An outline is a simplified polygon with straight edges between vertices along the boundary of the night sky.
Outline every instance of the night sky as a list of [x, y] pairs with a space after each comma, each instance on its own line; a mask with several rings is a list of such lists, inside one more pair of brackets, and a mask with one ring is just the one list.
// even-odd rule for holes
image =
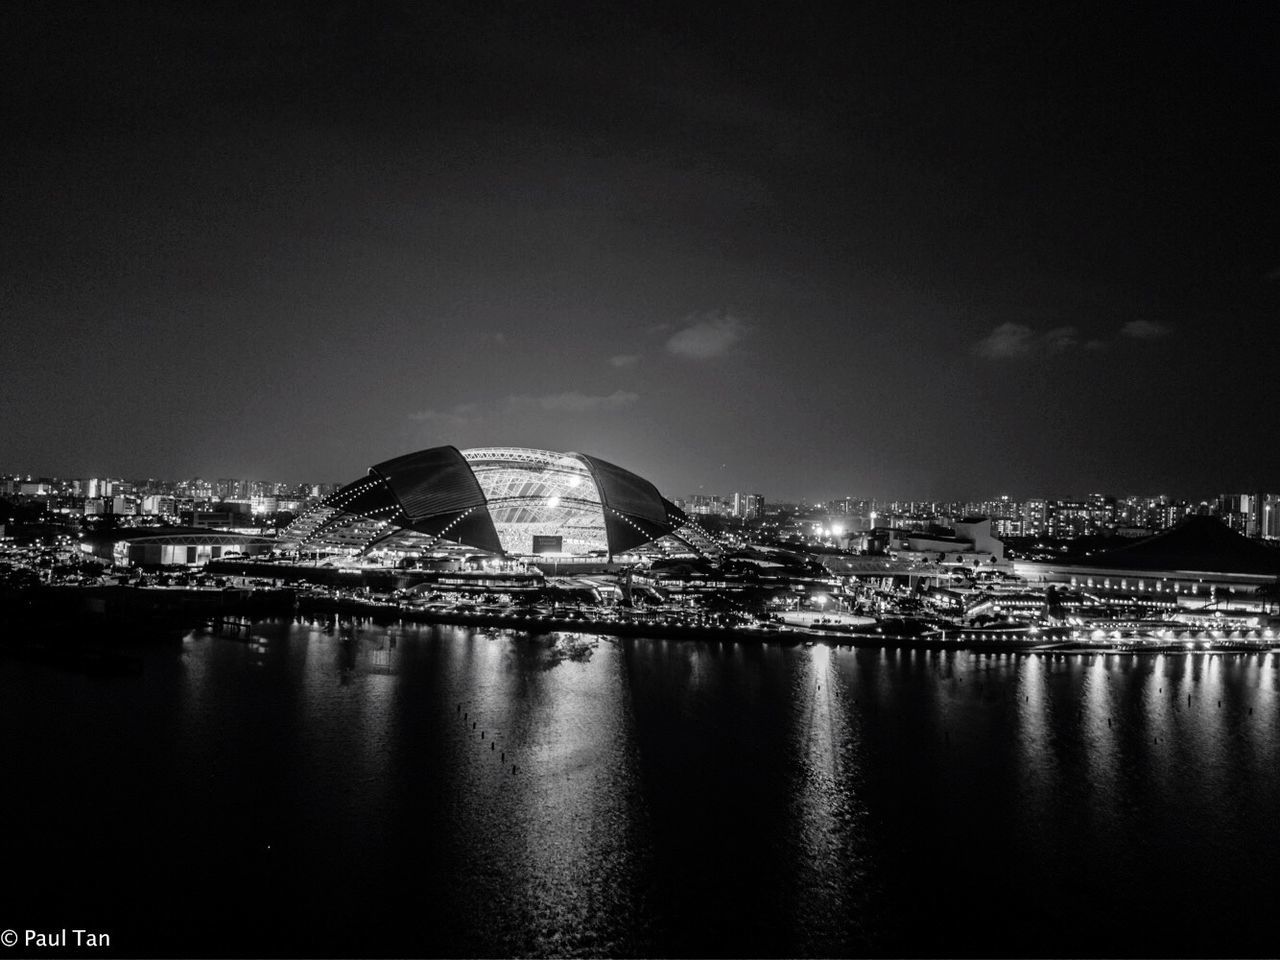
[[318, 4], [35, 3], [0, 5], [3, 188], [0, 192], [0, 470], [62, 475], [251, 477], [346, 482], [376, 461], [429, 445], [515, 444], [591, 452], [651, 477], [668, 496], [753, 490], [775, 499], [845, 496], [955, 497], [1280, 490], [1280, 7], [1263, 3], [1187, 5], [946, 4], [652, 6], [363, 3]]

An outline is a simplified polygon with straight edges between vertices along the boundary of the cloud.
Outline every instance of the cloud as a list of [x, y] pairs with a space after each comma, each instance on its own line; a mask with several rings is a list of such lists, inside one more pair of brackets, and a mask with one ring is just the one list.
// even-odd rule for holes
[[1079, 343], [1079, 333], [1078, 328], [1071, 326], [1062, 326], [1050, 330], [1044, 334], [1043, 339], [1044, 345], [1052, 352], [1062, 352], [1076, 347]]
[[[1114, 342], [1103, 338], [1090, 338], [1082, 342], [1080, 329], [1072, 324], [1053, 328], [1041, 334], [1028, 325], [1014, 322], [1006, 322], [994, 328], [989, 334], [974, 345], [973, 353], [994, 360], [1008, 360], [1040, 353], [1058, 354], [1079, 349], [1095, 352], [1109, 350]], [[1172, 331], [1164, 324], [1149, 320], [1133, 320], [1119, 327], [1119, 336], [1133, 340], [1149, 341], [1168, 336]]]
[[676, 331], [666, 342], [666, 348], [670, 353], [686, 359], [699, 360], [709, 359], [724, 355], [744, 335], [745, 327], [741, 321], [729, 315], [715, 317], [706, 317], [698, 319]]
[[1034, 332], [1028, 325], [1011, 322], [1006, 322], [993, 329], [991, 333], [975, 345], [974, 352], [978, 355], [997, 360], [1010, 359], [1029, 354], [1034, 346]]
[[454, 432], [475, 427], [489, 418], [506, 418], [524, 411], [537, 410], [568, 415], [615, 411], [634, 405], [640, 398], [637, 393], [618, 390], [610, 394], [587, 394], [577, 391], [540, 395], [511, 395], [487, 404], [464, 403], [445, 409], [427, 409], [409, 414], [409, 419], [425, 424], [442, 433]]
[[426, 409], [409, 415], [410, 420], [426, 423], [442, 429], [454, 429], [471, 424], [482, 418], [483, 413], [479, 405], [475, 403], [465, 403], [456, 405], [446, 410]]
[[609, 361], [612, 366], [619, 368], [633, 366], [639, 361], [640, 356], [636, 354], [618, 354], [610, 357]]
[[1130, 338], [1141, 340], [1155, 340], [1166, 336], [1171, 332], [1168, 326], [1156, 321], [1140, 319], [1127, 322], [1120, 329], [1120, 335]]
[[582, 413], [615, 410], [631, 406], [639, 400], [639, 395], [630, 391], [617, 390], [611, 394], [603, 395], [590, 395], [575, 391], [538, 396], [512, 396], [507, 398], [506, 404], [509, 409], [533, 406], [549, 412], [571, 413]]

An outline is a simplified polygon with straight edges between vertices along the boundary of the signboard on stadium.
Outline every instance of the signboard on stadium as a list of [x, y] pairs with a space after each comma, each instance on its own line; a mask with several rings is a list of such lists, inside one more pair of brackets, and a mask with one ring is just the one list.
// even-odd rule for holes
[[532, 539], [533, 555], [558, 554], [563, 552], [563, 538], [559, 535], [538, 535], [534, 534]]

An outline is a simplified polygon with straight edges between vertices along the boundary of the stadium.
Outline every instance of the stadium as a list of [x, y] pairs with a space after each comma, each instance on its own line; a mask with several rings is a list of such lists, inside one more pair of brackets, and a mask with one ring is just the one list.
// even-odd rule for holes
[[503, 558], [539, 557], [612, 559], [642, 549], [661, 554], [686, 553], [705, 555], [717, 549], [708, 537], [646, 479], [602, 459], [585, 454], [516, 447], [488, 447], [462, 450], [442, 445], [374, 464], [365, 475], [326, 497], [282, 532], [278, 549], [302, 555], [407, 556], [457, 545]]

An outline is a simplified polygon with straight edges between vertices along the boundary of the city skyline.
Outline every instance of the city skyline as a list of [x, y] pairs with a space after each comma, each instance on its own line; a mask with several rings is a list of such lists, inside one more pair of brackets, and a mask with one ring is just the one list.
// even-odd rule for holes
[[[1035, 500], [1082, 500], [1096, 495], [1118, 500], [1157, 499], [1191, 502], [1209, 501], [1217, 497], [1233, 495], [1269, 496], [1271, 488], [1223, 488], [1195, 491], [1121, 491], [1113, 489], [1068, 490], [1060, 488], [1033, 492], [999, 492], [974, 495], [906, 496], [891, 491], [879, 493], [841, 491], [820, 496], [787, 497], [772, 491], [762, 491], [729, 482], [715, 489], [676, 490], [673, 495], [680, 497], [732, 498], [735, 494], [766, 496], [771, 503], [802, 504], [818, 504], [850, 500], [885, 502], [951, 504], [964, 503], [997, 503], [1002, 500], [1019, 503]], [[298, 481], [264, 477], [232, 477], [221, 474], [178, 476], [142, 476], [125, 473], [112, 475], [83, 473], [63, 475], [30, 471], [0, 471], [0, 481], [13, 480], [28, 483], [53, 482], [65, 484], [98, 481], [137, 485], [142, 484], [177, 485], [204, 484], [217, 496], [237, 497], [241, 494], [218, 492], [226, 484], [299, 490], [318, 487], [328, 489], [341, 486], [344, 481], [306, 479]]]
[[[715, 517], [746, 523], [772, 518], [827, 517], [829, 526], [814, 528], [846, 548], [854, 545], [841, 539], [877, 529], [898, 530], [944, 529], [979, 517], [988, 518], [997, 537], [1063, 540], [1101, 536], [1135, 537], [1175, 528], [1192, 516], [1215, 516], [1240, 535], [1267, 540], [1280, 540], [1280, 494], [1253, 491], [1196, 498], [1092, 492], [1087, 495], [1014, 497], [1006, 495], [976, 499], [918, 499], [848, 495], [813, 501], [786, 501], [754, 491], [672, 494], [671, 505], [693, 518]], [[39, 478], [0, 474], [0, 497], [55, 514], [116, 521], [153, 523], [176, 517], [186, 524], [236, 526], [269, 523], [275, 527], [277, 517], [308, 514], [349, 490], [368, 484], [365, 476], [348, 484], [302, 483], [226, 478], [211, 479]], [[515, 451], [518, 462], [577, 463], [582, 457], [516, 447], [462, 451], [468, 461], [501, 463]], [[457, 458], [459, 452], [448, 447], [418, 452], [405, 459], [444, 454]], [[546, 501], [551, 508], [559, 506], [558, 495]]]
[[[1094, 497], [1104, 497], [1115, 501], [1156, 500], [1185, 503], [1206, 503], [1222, 497], [1242, 495], [1265, 498], [1275, 495], [1268, 486], [1253, 488], [1220, 488], [1195, 492], [1179, 491], [1119, 491], [1112, 489], [1066, 490], [1061, 488], [1029, 493], [989, 493], [970, 496], [907, 496], [894, 493], [839, 492], [822, 496], [787, 497], [773, 492], [750, 489], [730, 482], [715, 490], [699, 489], [673, 492], [673, 496], [683, 499], [701, 497], [730, 500], [735, 496], [764, 496], [769, 503], [795, 506], [804, 504], [817, 505], [851, 501], [883, 503], [914, 503], [938, 505], [992, 505], [1004, 501], [1019, 505], [1034, 501], [1082, 501]], [[297, 493], [309, 488], [320, 488], [326, 491], [339, 487], [344, 481], [306, 479], [297, 481], [256, 477], [232, 477], [216, 472], [210, 475], [162, 476], [75, 473], [64, 475], [27, 471], [11, 471], [0, 468], [0, 483], [7, 480], [35, 484], [46, 482], [68, 484], [95, 482], [123, 483], [128, 485], [153, 484], [171, 486], [205, 484], [213, 497], [234, 499], [243, 495], [239, 492], [219, 492], [227, 484], [285, 489]]]

